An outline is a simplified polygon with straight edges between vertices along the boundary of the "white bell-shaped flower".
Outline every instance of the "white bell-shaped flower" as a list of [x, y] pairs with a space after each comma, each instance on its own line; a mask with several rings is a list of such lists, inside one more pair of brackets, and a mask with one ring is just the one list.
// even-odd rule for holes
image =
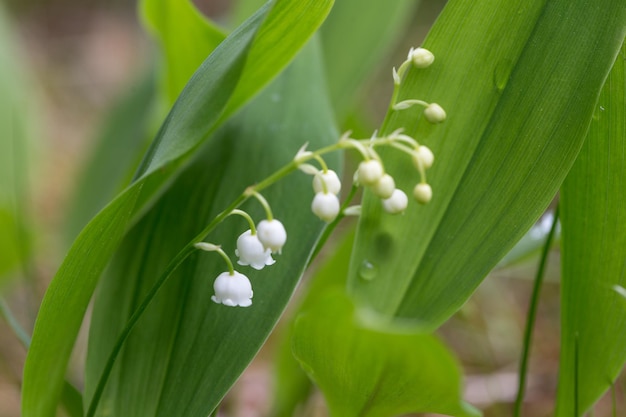
[[249, 279], [244, 275], [236, 271], [234, 271], [232, 275], [228, 272], [224, 272], [217, 277], [214, 283], [214, 290], [215, 294], [211, 298], [214, 302], [228, 306], [236, 306], [247, 307], [252, 304], [253, 291]]
[[426, 107], [423, 113], [425, 117], [429, 122], [434, 124], [443, 122], [447, 117], [445, 112], [443, 108], [439, 105], [435, 103], [433, 103]]
[[338, 215], [340, 210], [340, 204], [339, 200], [337, 196], [331, 193], [318, 192], [315, 196], [313, 200], [311, 208], [314, 214], [318, 217], [324, 221], [328, 223], [332, 222]]
[[331, 170], [326, 171], [328, 172], [319, 171], [313, 178], [313, 187], [315, 192], [318, 193], [323, 192], [324, 188], [322, 183], [324, 183], [328, 192], [333, 194], [338, 195], [341, 189], [341, 183], [339, 178], [335, 171]]
[[372, 185], [371, 189], [377, 196], [383, 199], [386, 199], [391, 197], [395, 189], [395, 183], [394, 178], [387, 174], [384, 174], [376, 183]]
[[237, 238], [237, 248], [235, 252], [238, 257], [239, 257], [238, 264], [243, 265], [249, 265], [255, 269], [259, 270], [263, 269], [266, 265], [271, 265], [275, 263], [275, 261], [271, 256], [271, 249], [266, 249], [259, 239], [258, 235], [252, 235], [250, 230], [248, 230]]
[[382, 201], [383, 207], [385, 211], [392, 214], [396, 214], [401, 213], [405, 211], [408, 205], [408, 197], [403, 191], [399, 189], [395, 189], [392, 194], [391, 197]]
[[413, 154], [413, 161], [416, 168], [419, 169], [420, 162], [425, 169], [429, 169], [433, 165], [434, 161], [434, 155], [431, 150], [427, 147], [422, 145], [418, 147], [418, 148]]
[[432, 52], [424, 48], [418, 48], [414, 49], [412, 47], [409, 52], [408, 59], [412, 61], [415, 67], [420, 68], [426, 68], [433, 63], [435, 58]]
[[432, 189], [430, 185], [426, 183], [420, 183], [415, 186], [413, 191], [413, 195], [416, 201], [421, 204], [427, 204], [432, 198]]
[[286, 242], [287, 236], [286, 230], [281, 222], [275, 219], [270, 220], [262, 220], [257, 226], [257, 234], [258, 238], [266, 249], [270, 249], [272, 253], [281, 253], [282, 248]]
[[366, 161], [362, 161], [359, 165], [357, 173], [359, 183], [366, 186], [370, 186], [375, 184], [382, 178], [384, 174], [384, 170], [381, 162], [375, 159], [371, 159]]

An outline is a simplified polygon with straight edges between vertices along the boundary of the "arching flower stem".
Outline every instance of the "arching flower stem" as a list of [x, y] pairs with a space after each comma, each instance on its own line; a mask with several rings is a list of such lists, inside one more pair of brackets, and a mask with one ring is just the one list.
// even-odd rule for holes
[[195, 244], [194, 243], [194, 247], [200, 250], [211, 252], [217, 252], [224, 260], [226, 262], [229, 273], [232, 277], [234, 274], [234, 267], [231, 260], [225, 252], [221, 248], [221, 246], [205, 242], [200, 242]]
[[251, 233], [252, 236], [256, 235], [256, 227], [254, 221], [248, 213], [242, 210], [238, 209], [234, 209], [227, 215], [238, 215], [246, 219], [250, 227]]
[[266, 214], [266, 218], [270, 221], [273, 220], [273, 214], [270, 206], [268, 202], [263, 196], [262, 194], [261, 194], [252, 187], [250, 187], [246, 190], [245, 194], [248, 194], [256, 198], [262, 206]]

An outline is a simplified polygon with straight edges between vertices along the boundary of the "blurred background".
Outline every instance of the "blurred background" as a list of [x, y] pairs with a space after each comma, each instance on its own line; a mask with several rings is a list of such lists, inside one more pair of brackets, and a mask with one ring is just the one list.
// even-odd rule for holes
[[[24, 177], [25, 203], [19, 209], [23, 223], [32, 224], [32, 232], [22, 236], [32, 256], [26, 265], [1, 272], [0, 293], [3, 305], [9, 307], [26, 333], [30, 333], [40, 300], [70, 244], [62, 232], [67, 221], [67, 212], [80, 175], [92, 154], [108, 111], [158, 59], [156, 48], [138, 21], [136, 3], [124, 1], [30, 0], [26, 2], [13, 0], [5, 4], [1, 32], [10, 53], [2, 59], [10, 59], [22, 77], [20, 107], [28, 121], [29, 141], [23, 148], [28, 156], [20, 161], [28, 166]], [[517, 372], [528, 303], [538, 262], [538, 250], [494, 271], [460, 312], [438, 332], [457, 354], [465, 369], [465, 399], [485, 411], [485, 416], [510, 416], [517, 389]], [[524, 415], [530, 417], [551, 416], [555, 393], [559, 348], [559, 254], [556, 248], [551, 254], [540, 302], [532, 352]], [[446, 1], [424, 0], [417, 9], [406, 32], [372, 74], [359, 93], [359, 109], [340, 126], [341, 130], [352, 129], [371, 132], [383, 118], [391, 92], [390, 69], [402, 61], [409, 47], [420, 43]], [[281, 325], [228, 396], [221, 411], [223, 415], [244, 417], [267, 416], [271, 405], [273, 359], [280, 335]], [[0, 417], [19, 417], [20, 385], [25, 349], [5, 319], [0, 321]], [[233, 28], [228, 18], [233, 3], [227, 0], [195, 1], [198, 8], [227, 30]], [[69, 377], [80, 389], [86, 339], [84, 333], [77, 345]], [[326, 416], [322, 396], [315, 395], [309, 408], [312, 415]], [[611, 395], [599, 402], [595, 416], [612, 416]], [[623, 378], [616, 390], [617, 409], [625, 409]], [[536, 241], [540, 241], [547, 231], [546, 226], [538, 224]], [[3, 119], [11, 133], [11, 118]]]

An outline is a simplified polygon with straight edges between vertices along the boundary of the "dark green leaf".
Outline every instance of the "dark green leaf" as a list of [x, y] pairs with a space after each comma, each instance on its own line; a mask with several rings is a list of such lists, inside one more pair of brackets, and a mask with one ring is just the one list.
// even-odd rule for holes
[[[213, 410], [265, 340], [293, 292], [323, 225], [310, 211], [310, 202], [313, 197], [309, 176], [297, 173], [264, 192], [271, 204], [275, 215], [284, 223], [288, 233], [288, 242], [276, 264], [259, 271], [246, 267], [236, 268], [251, 279], [254, 289], [253, 305], [248, 308], [231, 308], [211, 302], [213, 279], [227, 268], [217, 254], [198, 253], [182, 265], [143, 316], [124, 348], [100, 405], [99, 415], [132, 416], [206, 416]], [[308, 141], [313, 149], [335, 141], [337, 137], [324, 89], [318, 54], [308, 49], [260, 96], [221, 129], [178, 178], [169, 190], [125, 239], [106, 276], [95, 304], [90, 339], [86, 387], [86, 398], [90, 398], [117, 336], [134, 310], [170, 259], [212, 219], [246, 188], [290, 161], [302, 144]], [[239, 217], [227, 219], [206, 240], [221, 245], [233, 257], [237, 237], [249, 227]], [[251, 201], [244, 207], [258, 219], [263, 215], [258, 202]], [[337, 156], [328, 159], [336, 166]]]
[[[433, 201], [425, 207], [410, 206], [404, 216], [393, 217], [382, 213], [379, 201], [367, 193], [350, 269], [349, 288], [359, 304], [375, 311], [385, 321], [394, 316], [400, 322], [432, 329], [442, 323], [462, 305], [489, 271], [527, 231], [549, 204], [580, 150], [599, 92], [624, 37], [626, 17], [626, 4], [621, 0], [582, 1], [560, 0], [551, 1], [487, 0], [471, 2], [454, 0], [448, 3], [424, 45], [436, 55], [435, 64], [424, 70], [410, 69], [400, 91], [399, 100], [419, 98], [441, 104], [450, 115], [444, 125], [430, 126], [416, 107], [389, 113], [382, 129], [383, 135], [399, 127], [433, 149], [437, 161], [427, 175], [434, 191]], [[410, 192], [419, 179], [409, 158], [394, 151], [382, 152], [388, 171], [396, 177], [398, 186]], [[372, 263], [379, 272], [374, 279], [361, 279], [359, 271], [364, 262]]]
[[[293, 57], [321, 23], [332, 4], [332, 0], [314, 1], [281, 0], [264, 8], [234, 32], [210, 55], [190, 81], [164, 123], [136, 176], [136, 181], [98, 214], [86, 227], [75, 242], [47, 291], [36, 322], [32, 343], [25, 365], [22, 395], [22, 416], [27, 417], [47, 417], [53, 414], [61, 392], [66, 365], [85, 312], [99, 277], [131, 222], [140, 214], [163, 188], [174, 172], [227, 117], [272, 79]], [[278, 48], [273, 44], [284, 38], [290, 40]], [[264, 56], [263, 65], [259, 65], [251, 58]], [[296, 20], [294, 16], [307, 16]]]
[[191, 0], [144, 0], [140, 3], [141, 13], [144, 23], [160, 41], [165, 57], [165, 90], [169, 103], [174, 102], [193, 74], [206, 58], [226, 37], [224, 33], [197, 10]]
[[[357, 93], [369, 76], [380, 69], [380, 64], [387, 61], [395, 43], [404, 32], [418, 5], [420, 0], [400, 0], [392, 1], [370, 0], [342, 0], [337, 2], [320, 32], [324, 53], [324, 60], [327, 71], [328, 84], [332, 102], [339, 119], [345, 118], [346, 113], [359, 97]], [[392, 69], [386, 69], [390, 74]]]
[[626, 362], [626, 313], [622, 296], [614, 287], [626, 287], [626, 148], [626, 46], [622, 48], [600, 97], [584, 147], [563, 185], [561, 197], [563, 235], [562, 246], [561, 346], [557, 416], [581, 416], [610, 388]]

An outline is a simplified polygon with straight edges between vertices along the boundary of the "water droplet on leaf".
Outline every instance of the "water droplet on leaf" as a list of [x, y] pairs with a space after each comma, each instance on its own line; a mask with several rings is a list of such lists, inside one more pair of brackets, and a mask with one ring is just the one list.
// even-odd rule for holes
[[364, 260], [361, 265], [359, 269], [359, 274], [360, 278], [364, 280], [369, 281], [373, 280], [376, 276], [378, 272], [378, 268], [370, 262], [366, 260]]

